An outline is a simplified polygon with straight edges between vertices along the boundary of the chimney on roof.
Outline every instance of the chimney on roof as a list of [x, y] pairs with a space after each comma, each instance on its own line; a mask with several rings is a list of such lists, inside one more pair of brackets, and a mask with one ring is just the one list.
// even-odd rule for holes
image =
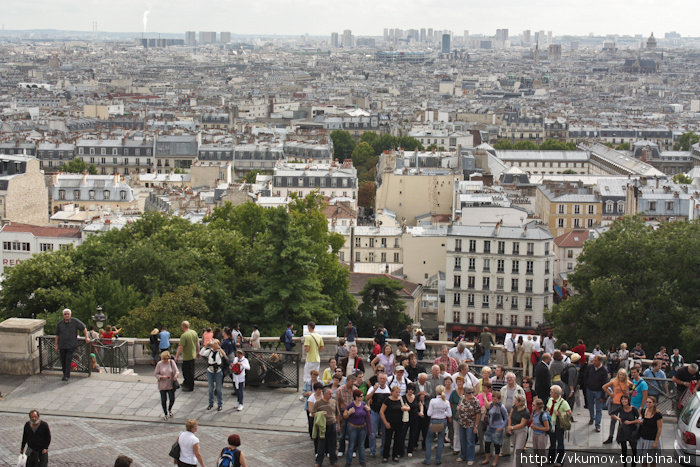
[[82, 182], [84, 185], [87, 184], [87, 179], [88, 173], [87, 171], [83, 171], [82, 174], [83, 175]]

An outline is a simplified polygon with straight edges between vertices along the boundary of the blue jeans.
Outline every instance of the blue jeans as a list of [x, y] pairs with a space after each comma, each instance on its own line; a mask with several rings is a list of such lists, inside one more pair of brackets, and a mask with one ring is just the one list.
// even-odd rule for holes
[[595, 421], [595, 427], [600, 428], [601, 424], [602, 414], [602, 404], [601, 399], [602, 395], [602, 391], [595, 391], [588, 389], [586, 393], [590, 419]]
[[245, 382], [241, 382], [239, 383], [234, 383], [237, 391], [237, 400], [239, 405], [243, 405], [244, 397], [244, 392]]
[[563, 463], [565, 454], [564, 439], [564, 431], [558, 428], [553, 432], [550, 431], [550, 445], [548, 455], [550, 463]]
[[[445, 429], [441, 432], [437, 434], [437, 442], [436, 457], [435, 455], [436, 462], [441, 462], [441, 459], [444, 446], [444, 441], [447, 428], [447, 424], [445, 419], [431, 419], [431, 424], [441, 423], [445, 423]], [[431, 459], [432, 447], [432, 434], [430, 431], [426, 440], [425, 461], [426, 463], [430, 463]]]
[[348, 423], [347, 426], [347, 430], [349, 437], [349, 444], [346, 456], [346, 465], [350, 465], [352, 462], [352, 455], [356, 448], [357, 449], [360, 465], [365, 465], [365, 453], [364, 442], [367, 435], [367, 431], [365, 427], [360, 428], [353, 426]]
[[214, 403], [214, 399], [215, 383], [216, 385], [217, 400], [219, 406], [223, 405], [222, 398], [223, 371], [220, 371], [215, 373], [207, 371], [207, 378], [209, 386], [208, 398], [210, 407]]
[[475, 458], [475, 444], [473, 427], [467, 427], [459, 426], [460, 446], [460, 457], [465, 461], [473, 461]]
[[338, 443], [338, 452], [345, 452], [346, 440], [347, 435], [348, 431], [348, 427], [347, 420], [341, 418], [340, 423], [341, 427], [339, 432]]
[[386, 429], [384, 424], [381, 418], [379, 413], [372, 410], [371, 413], [371, 431], [369, 440], [370, 454], [376, 454], [376, 436], [378, 432], [377, 430], [379, 429], [381, 434], [382, 443], [382, 447], [385, 441], [385, 433]]

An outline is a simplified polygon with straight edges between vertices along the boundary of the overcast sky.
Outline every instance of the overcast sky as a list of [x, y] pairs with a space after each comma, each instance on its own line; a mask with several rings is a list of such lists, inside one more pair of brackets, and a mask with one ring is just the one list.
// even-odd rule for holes
[[324, 35], [349, 29], [356, 35], [382, 35], [384, 28], [418, 29], [422, 28], [447, 29], [461, 35], [465, 29], [473, 33], [495, 34], [495, 28], [509, 28], [512, 36], [526, 30], [552, 30], [554, 35], [618, 34], [641, 34], [645, 37], [652, 33], [661, 38], [665, 32], [675, 31], [683, 35], [700, 35], [697, 19], [700, 12], [700, 0], [345, 0], [116, 0], [3, 0], [0, 21], [5, 29], [42, 29], [91, 30], [93, 21], [97, 22], [99, 31], [143, 32], [145, 15], [147, 18], [146, 32], [182, 33], [187, 30], [210, 30], [246, 34]]

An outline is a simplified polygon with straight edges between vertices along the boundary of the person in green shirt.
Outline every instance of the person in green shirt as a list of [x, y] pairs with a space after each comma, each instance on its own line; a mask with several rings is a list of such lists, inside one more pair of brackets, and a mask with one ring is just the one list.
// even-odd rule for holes
[[483, 349], [484, 353], [481, 358], [481, 365], [488, 365], [490, 357], [491, 346], [496, 343], [493, 335], [488, 327], [484, 327], [483, 331], [480, 335], [480, 342]]
[[184, 380], [182, 384], [182, 390], [186, 392], [191, 392], [194, 388], [195, 357], [199, 354], [200, 348], [198, 335], [195, 331], [190, 329], [190, 323], [187, 321], [183, 321], [181, 326], [182, 332], [176, 354], [175, 361], [182, 355], [182, 371]]

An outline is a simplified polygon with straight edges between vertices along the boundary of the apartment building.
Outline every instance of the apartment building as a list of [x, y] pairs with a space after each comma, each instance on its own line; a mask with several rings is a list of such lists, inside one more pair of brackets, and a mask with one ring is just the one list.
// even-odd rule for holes
[[15, 222], [40, 225], [48, 224], [49, 211], [48, 194], [43, 174], [40, 169], [40, 163], [35, 157], [20, 155], [0, 155], [0, 219], [4, 222]]
[[271, 190], [273, 196], [286, 197], [295, 192], [299, 197], [304, 197], [312, 192], [319, 192], [322, 196], [330, 198], [342, 197], [352, 200], [356, 205], [358, 185], [357, 170], [353, 167], [351, 159], [346, 159], [342, 164], [334, 163], [320, 163], [308, 164], [283, 162], [274, 167]]
[[75, 145], [70, 143], [52, 142], [42, 142], [37, 145], [36, 156], [39, 161], [39, 168], [49, 172], [56, 172], [58, 167], [68, 162], [74, 158], [75, 150]]
[[519, 226], [505, 226], [499, 223], [489, 226], [451, 226], [447, 233], [445, 308], [445, 325], [448, 332], [477, 332], [489, 325], [498, 334], [509, 332], [522, 332], [535, 329], [544, 322], [544, 311], [550, 307], [553, 287], [553, 237], [547, 230], [534, 224]]
[[122, 138], [123, 139], [81, 139], [76, 142], [76, 156], [82, 159], [86, 163], [95, 165], [100, 175], [118, 174], [125, 175], [137, 174], [142, 172], [151, 173], [153, 160], [153, 141], [145, 139], [138, 140]]
[[602, 205], [600, 195], [589, 187], [584, 187], [577, 183], [551, 183], [537, 186], [535, 200], [535, 214], [549, 230], [552, 234], [559, 236], [571, 230], [579, 228], [592, 228], [600, 225], [602, 217]]
[[0, 252], [0, 278], [7, 269], [24, 261], [41, 252], [58, 250], [81, 244], [82, 240], [81, 230], [77, 227], [60, 226], [40, 226], [15, 222], [0, 227], [0, 241], [2, 245]]
[[195, 135], [164, 135], [156, 138], [154, 155], [156, 166], [156, 172], [161, 173], [168, 172], [174, 169], [188, 169], [197, 157], [198, 144]]
[[517, 167], [530, 174], [553, 174], [570, 173], [585, 174], [590, 173], [589, 158], [589, 154], [585, 151], [555, 151], [505, 150], [496, 150], [495, 155], [504, 163], [512, 167]]
[[56, 213], [66, 205], [72, 205], [77, 208], [90, 211], [99, 210], [136, 210], [138, 207], [131, 187], [120, 179], [120, 174], [108, 175], [66, 174], [61, 173], [55, 175], [51, 193], [50, 208], [52, 213]]
[[351, 272], [358, 272], [378, 274], [395, 274], [403, 269], [402, 229], [397, 227], [381, 227], [367, 226], [343, 227], [335, 225], [331, 230], [344, 236], [345, 242], [339, 253], [339, 260], [351, 265]]

